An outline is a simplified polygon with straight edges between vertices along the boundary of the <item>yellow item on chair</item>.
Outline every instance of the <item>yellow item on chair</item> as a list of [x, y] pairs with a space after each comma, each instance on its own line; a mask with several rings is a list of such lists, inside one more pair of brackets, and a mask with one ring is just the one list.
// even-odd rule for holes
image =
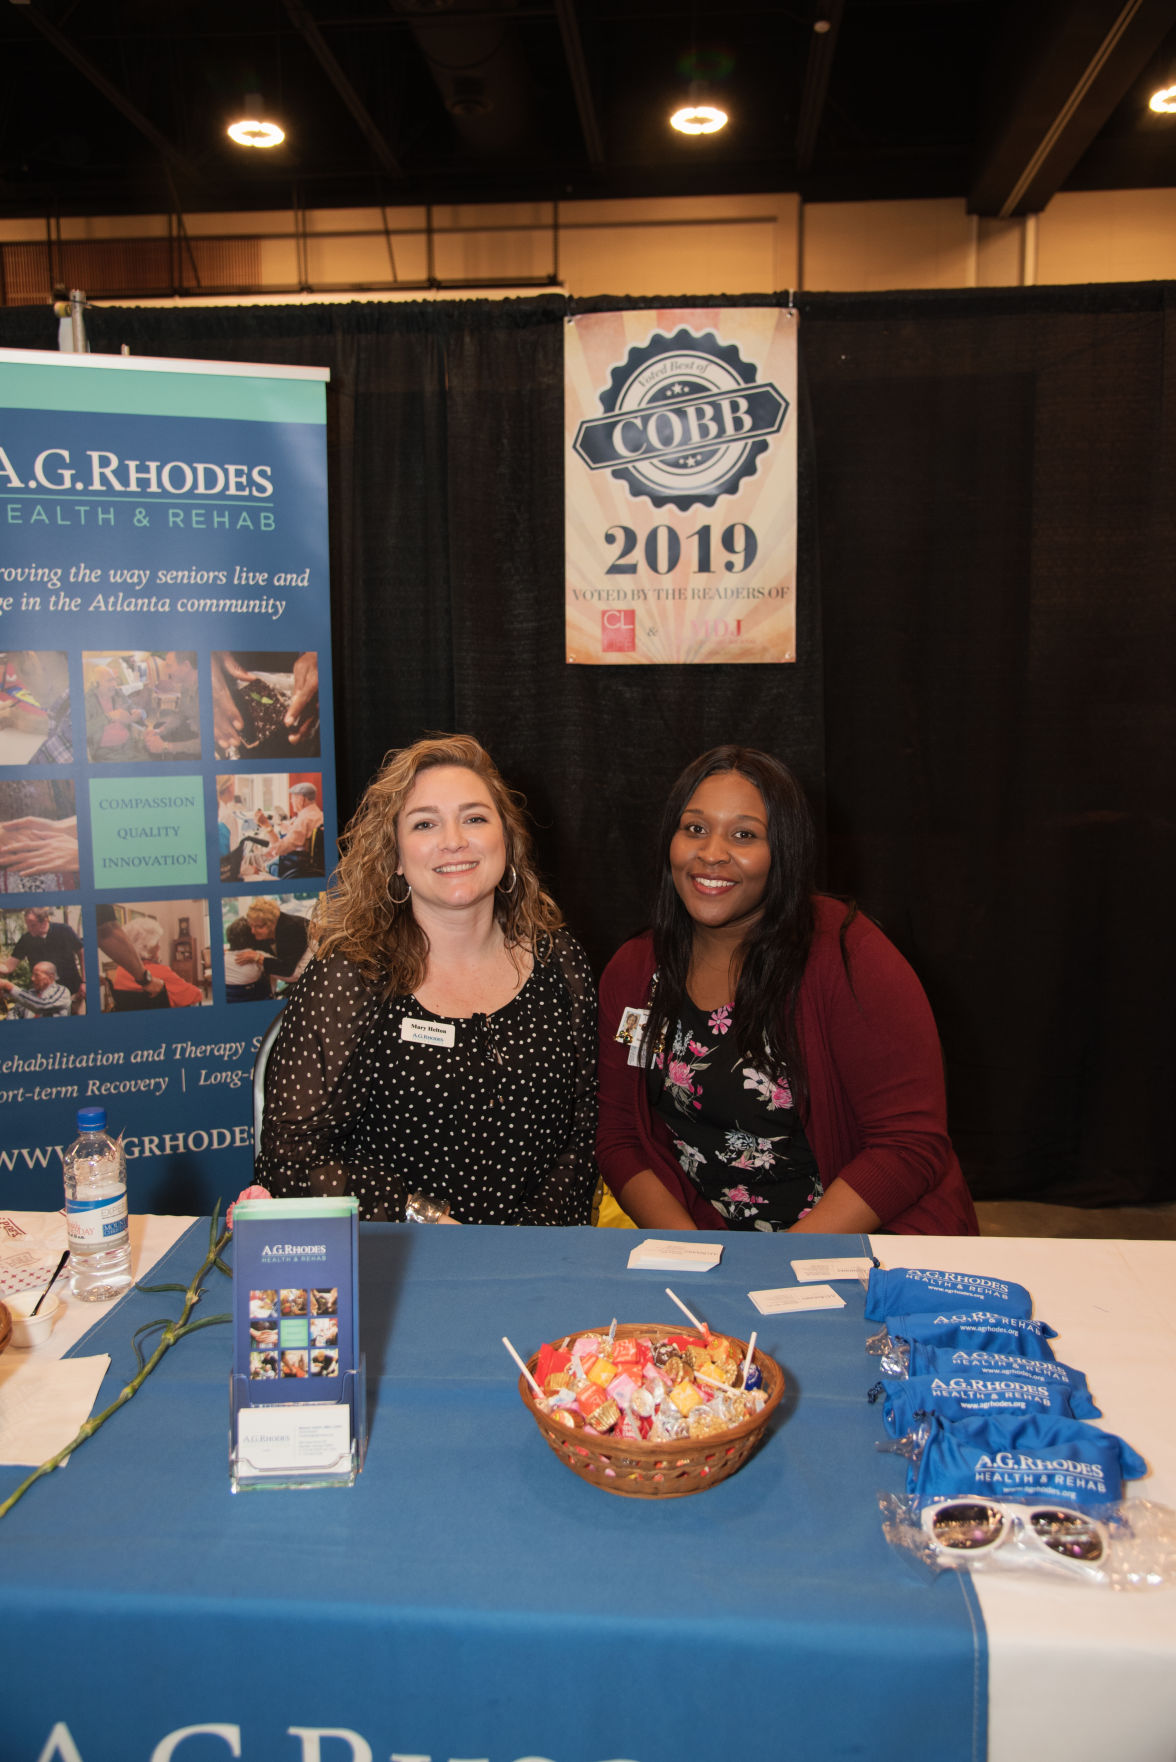
[[623, 1210], [605, 1183], [601, 1180], [598, 1184], [596, 1198], [593, 1208], [593, 1221], [596, 1227], [613, 1228], [637, 1228], [636, 1224]]

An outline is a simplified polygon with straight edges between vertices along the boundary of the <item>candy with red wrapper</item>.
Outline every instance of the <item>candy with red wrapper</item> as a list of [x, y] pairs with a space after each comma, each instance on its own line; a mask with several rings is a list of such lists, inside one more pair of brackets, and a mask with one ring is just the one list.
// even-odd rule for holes
[[615, 1323], [607, 1338], [592, 1333], [542, 1345], [536, 1357], [536, 1378], [547, 1406], [564, 1424], [631, 1439], [669, 1439], [714, 1434], [755, 1416], [766, 1402], [759, 1370], [751, 1366], [745, 1383], [740, 1354], [725, 1336], [676, 1334], [653, 1341], [636, 1334], [615, 1338]]

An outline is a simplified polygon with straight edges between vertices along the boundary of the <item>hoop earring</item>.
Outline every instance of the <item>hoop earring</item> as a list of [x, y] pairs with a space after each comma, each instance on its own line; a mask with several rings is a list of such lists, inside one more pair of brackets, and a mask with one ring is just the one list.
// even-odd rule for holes
[[[390, 879], [387, 890], [389, 899], [394, 906], [404, 905], [412, 895], [412, 887], [403, 876], [399, 875]], [[399, 878], [403, 880], [405, 889], [404, 893], [398, 896], [392, 893], [392, 880]]]
[[517, 885], [518, 879], [517, 871], [513, 863], [507, 865], [511, 876], [511, 881], [509, 885], [504, 885], [501, 880], [499, 884], [499, 890], [508, 895], [513, 894]]

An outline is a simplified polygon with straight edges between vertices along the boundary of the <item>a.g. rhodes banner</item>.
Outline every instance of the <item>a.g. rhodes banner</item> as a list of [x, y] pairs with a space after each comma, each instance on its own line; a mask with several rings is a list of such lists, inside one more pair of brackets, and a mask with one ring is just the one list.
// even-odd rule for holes
[[755, 663], [795, 661], [797, 315], [792, 308], [625, 310], [570, 319], [565, 335], [565, 444], [566, 622], [568, 662], [597, 665], [700, 662]]
[[110, 1130], [125, 1139], [132, 1210], [201, 1211], [250, 1182], [252, 1165], [251, 1065], [259, 1041], [306, 956], [309, 915], [333, 863], [336, 812], [332, 729], [326, 477], [326, 370], [0, 350], [0, 1206], [31, 1209], [61, 1204], [61, 1148], [72, 1140], [79, 1106], [105, 1106]]

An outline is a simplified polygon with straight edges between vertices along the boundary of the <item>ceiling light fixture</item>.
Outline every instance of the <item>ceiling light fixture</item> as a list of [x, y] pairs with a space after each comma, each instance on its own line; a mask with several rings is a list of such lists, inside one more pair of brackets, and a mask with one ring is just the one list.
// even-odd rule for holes
[[285, 131], [276, 123], [263, 120], [264, 108], [261, 97], [258, 93], [250, 92], [245, 95], [246, 116], [229, 125], [227, 133], [236, 144], [252, 148], [271, 148], [280, 144], [285, 138]]
[[1153, 111], [1164, 114], [1176, 113], [1176, 85], [1170, 85], [1155, 92], [1150, 99], [1149, 108]]
[[285, 138], [284, 131], [274, 123], [252, 119], [243, 119], [230, 125], [227, 131], [231, 139], [240, 146], [259, 148], [269, 148], [279, 145]]
[[670, 124], [675, 130], [689, 135], [712, 134], [722, 129], [728, 122], [728, 114], [716, 105], [691, 103], [678, 109], [670, 118]]

